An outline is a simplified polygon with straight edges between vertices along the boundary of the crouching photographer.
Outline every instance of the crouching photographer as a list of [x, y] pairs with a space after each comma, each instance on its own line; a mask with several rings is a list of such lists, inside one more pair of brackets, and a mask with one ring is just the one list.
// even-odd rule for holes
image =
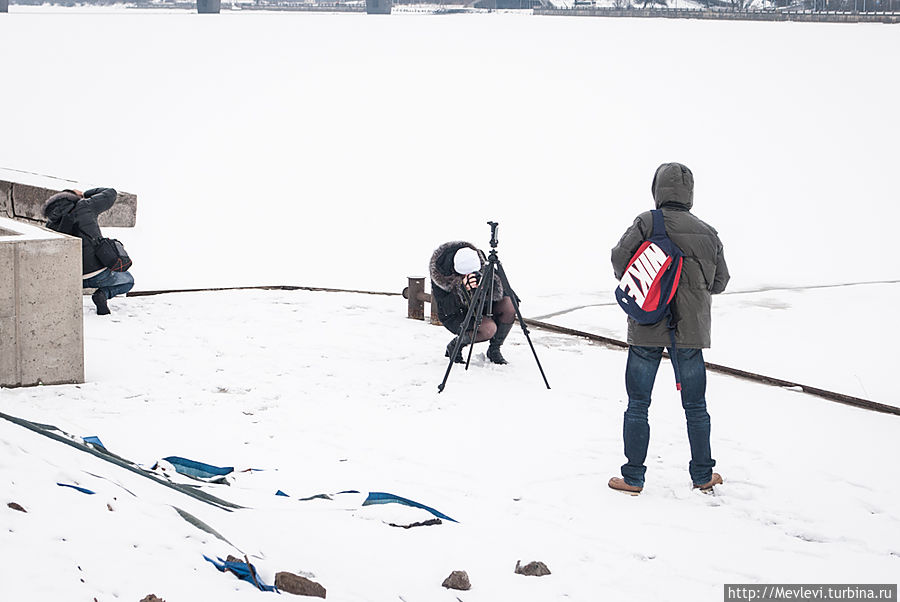
[[103, 238], [98, 222], [98, 215], [112, 207], [119, 195], [113, 188], [95, 188], [83, 192], [76, 190], [65, 190], [50, 197], [43, 206], [43, 213], [48, 221], [46, 225], [49, 229], [82, 238], [82, 276], [84, 288], [97, 288], [92, 297], [98, 315], [111, 314], [107, 301], [115, 296], [127, 293], [134, 285], [134, 278], [127, 270], [132, 264], [118, 240]]
[[[470, 243], [462, 241], [453, 241], [442, 244], [435, 250], [430, 261], [431, 291], [433, 302], [437, 304], [438, 314], [442, 324], [456, 336], [465, 319], [474, 294], [480, 282], [486, 261], [485, 254]], [[515, 309], [511, 299], [504, 291], [499, 275], [495, 273], [491, 289], [490, 308], [485, 307], [485, 314], [475, 334], [474, 342], [490, 341], [486, 356], [492, 362], [498, 364], [508, 364], [500, 350], [516, 319]], [[462, 349], [473, 342], [471, 329], [463, 333], [454, 362], [463, 363]], [[445, 356], [450, 357], [458, 338], [454, 337], [447, 346]]]

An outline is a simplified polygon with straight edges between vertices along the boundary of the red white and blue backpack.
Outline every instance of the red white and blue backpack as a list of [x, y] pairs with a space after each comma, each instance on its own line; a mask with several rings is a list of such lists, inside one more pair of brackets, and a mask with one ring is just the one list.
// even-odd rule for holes
[[671, 308], [671, 303], [679, 284], [683, 262], [683, 253], [666, 234], [662, 210], [651, 210], [653, 221], [651, 236], [643, 242], [629, 262], [615, 292], [618, 303], [627, 314], [638, 323], [644, 325], [655, 324], [668, 317], [673, 367], [676, 377], [676, 389], [681, 390], [680, 378], [674, 353], [675, 349], [675, 323]]

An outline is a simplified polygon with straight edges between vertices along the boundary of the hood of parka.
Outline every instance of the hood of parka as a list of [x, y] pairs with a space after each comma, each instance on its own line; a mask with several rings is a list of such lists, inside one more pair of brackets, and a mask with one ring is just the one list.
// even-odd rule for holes
[[659, 166], [655, 173], [651, 189], [653, 194], [656, 208], [661, 208], [665, 205], [670, 204], [678, 205], [688, 210], [692, 209], [694, 181], [692, 173], [689, 168], [679, 163], [666, 163]]
[[58, 222], [60, 218], [71, 210], [78, 201], [79, 197], [73, 193], [67, 191], [63, 191], [52, 196], [46, 200], [42, 208], [43, 215], [48, 219], [48, 223]]

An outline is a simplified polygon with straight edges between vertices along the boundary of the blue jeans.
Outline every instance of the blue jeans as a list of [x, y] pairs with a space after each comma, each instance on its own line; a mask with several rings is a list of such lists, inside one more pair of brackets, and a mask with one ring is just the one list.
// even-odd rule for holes
[[131, 290], [134, 284], [134, 277], [128, 272], [115, 272], [105, 268], [102, 272], [90, 278], [83, 280], [83, 288], [96, 288], [102, 290], [108, 299], [110, 299], [117, 295], [126, 293]]
[[[626, 484], [643, 487], [646, 468], [645, 464], [650, 434], [648, 414], [654, 382], [662, 355], [663, 347], [629, 346], [626, 370], [626, 389], [628, 396], [628, 407], [624, 415], [623, 433], [625, 454], [628, 461], [620, 469]], [[706, 408], [705, 392], [706, 388], [706, 372], [701, 349], [678, 348], [676, 352], [682, 385], [681, 396], [686, 418], [688, 436], [692, 458], [689, 464], [689, 472], [694, 485], [706, 484], [711, 478], [715, 460], [711, 458], [710, 439], [710, 418]]]

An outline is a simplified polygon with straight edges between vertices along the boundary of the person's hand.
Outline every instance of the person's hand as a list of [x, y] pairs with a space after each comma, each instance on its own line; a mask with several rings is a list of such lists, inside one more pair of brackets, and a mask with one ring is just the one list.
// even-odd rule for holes
[[463, 280], [464, 287], [468, 290], [472, 290], [478, 287], [479, 279], [479, 275], [474, 272], [465, 276]]
[[72, 189], [72, 191], [76, 196], [80, 198], [84, 198], [84, 193], [81, 191], [76, 189]]

